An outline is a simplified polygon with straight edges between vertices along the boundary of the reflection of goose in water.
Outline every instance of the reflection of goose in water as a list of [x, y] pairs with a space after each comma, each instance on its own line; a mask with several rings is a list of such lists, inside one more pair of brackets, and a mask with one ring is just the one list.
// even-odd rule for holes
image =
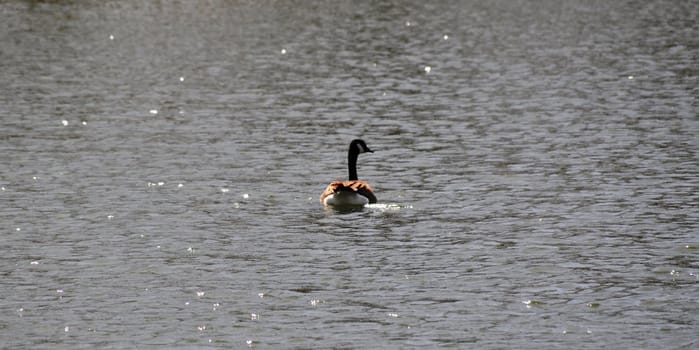
[[357, 158], [360, 153], [372, 152], [363, 140], [356, 139], [351, 142], [348, 152], [348, 158], [349, 180], [335, 180], [330, 183], [320, 197], [320, 201], [323, 205], [330, 206], [362, 206], [371, 203], [376, 203], [377, 200], [370, 185], [366, 182], [358, 179], [356, 167]]

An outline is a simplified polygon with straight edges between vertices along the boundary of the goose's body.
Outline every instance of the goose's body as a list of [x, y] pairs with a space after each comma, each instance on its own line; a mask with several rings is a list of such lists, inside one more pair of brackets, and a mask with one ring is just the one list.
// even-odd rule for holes
[[335, 180], [330, 183], [320, 197], [321, 204], [328, 206], [340, 207], [347, 206], [363, 206], [370, 203], [376, 203], [377, 199], [373, 192], [372, 188], [367, 182], [358, 179], [356, 169], [356, 162], [359, 154], [366, 152], [374, 152], [369, 149], [364, 141], [357, 139], [351, 142], [348, 153], [348, 160], [349, 180]]
[[367, 182], [360, 180], [335, 180], [328, 185], [321, 196], [321, 201], [324, 205], [335, 206], [362, 206], [371, 203], [376, 203], [376, 198], [371, 187]]

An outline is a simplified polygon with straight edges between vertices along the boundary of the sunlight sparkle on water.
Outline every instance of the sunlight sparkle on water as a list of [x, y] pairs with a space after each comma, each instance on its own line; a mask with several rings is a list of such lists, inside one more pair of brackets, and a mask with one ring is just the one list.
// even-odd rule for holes
[[533, 300], [525, 300], [527, 301], [522, 301], [523, 305], [524, 303], [528, 309], [532, 307], [533, 306], [538, 305], [542, 305], [543, 303], [544, 302]]
[[375, 209], [382, 211], [395, 211], [403, 209], [411, 209], [414, 207], [411, 205], [403, 205], [395, 203], [375, 203], [373, 204], [369, 204], [365, 205], [366, 208]]

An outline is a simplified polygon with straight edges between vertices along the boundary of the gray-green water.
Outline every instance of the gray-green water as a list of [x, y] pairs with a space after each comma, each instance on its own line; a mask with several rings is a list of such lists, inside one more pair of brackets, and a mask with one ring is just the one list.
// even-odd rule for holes
[[[96, 349], [200, 348], [319, 349], [335, 348], [694, 349], [699, 343], [699, 216], [698, 103], [699, 4], [689, 1], [455, 1], [451, 2], [93, 1], [2, 1], [0, 15], [0, 343], [7, 349]], [[359, 175], [374, 185], [381, 205], [341, 214], [321, 208], [317, 197], [330, 180], [346, 176], [346, 147], [354, 137], [363, 137], [376, 152], [359, 157]]]

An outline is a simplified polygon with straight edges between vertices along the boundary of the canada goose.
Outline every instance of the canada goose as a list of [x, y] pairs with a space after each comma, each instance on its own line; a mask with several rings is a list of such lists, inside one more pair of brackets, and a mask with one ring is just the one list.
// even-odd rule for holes
[[328, 206], [362, 206], [368, 203], [376, 203], [377, 199], [373, 192], [372, 187], [366, 182], [358, 179], [356, 167], [357, 158], [360, 153], [368, 152], [372, 152], [363, 140], [359, 139], [355, 139], [350, 144], [348, 152], [348, 158], [349, 180], [334, 180], [328, 185], [320, 197], [321, 204]]

